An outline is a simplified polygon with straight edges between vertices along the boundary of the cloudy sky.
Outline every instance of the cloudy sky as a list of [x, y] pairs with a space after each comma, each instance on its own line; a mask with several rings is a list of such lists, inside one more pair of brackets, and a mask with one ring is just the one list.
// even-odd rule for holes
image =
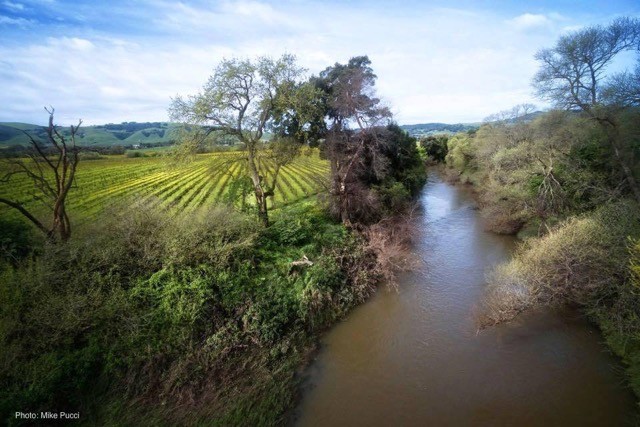
[[336, 62], [345, 62], [352, 56], [368, 54], [378, 77], [378, 90], [401, 124], [428, 122], [473, 122], [519, 103], [532, 102], [542, 106], [534, 97], [529, 83], [538, 66], [532, 56], [538, 49], [551, 46], [560, 34], [587, 25], [606, 23], [616, 16], [640, 16], [640, 1], [549, 0], [521, 2], [477, 0], [460, 1], [452, 0], [391, 2], [380, 1], [238, 0], [177, 2], [158, 0], [120, 1], [0, 0], [0, 121], [43, 123], [47, 118], [42, 106], [53, 105], [59, 124], [71, 124], [81, 117], [86, 124], [129, 121], [167, 121], [167, 109], [172, 95], [197, 93], [222, 57], [292, 54], [313, 74]]

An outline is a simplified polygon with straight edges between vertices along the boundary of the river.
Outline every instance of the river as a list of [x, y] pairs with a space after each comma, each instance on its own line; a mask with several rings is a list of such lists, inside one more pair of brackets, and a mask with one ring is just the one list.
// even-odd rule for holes
[[636, 410], [634, 397], [625, 385], [622, 366], [605, 348], [601, 334], [576, 312], [543, 310], [521, 316], [514, 322], [477, 332], [474, 314], [482, 297], [487, 269], [508, 258], [515, 245], [514, 238], [484, 231], [472, 197], [466, 189], [443, 182], [433, 170], [420, 198], [423, 212], [413, 248], [424, 263], [419, 272], [402, 274], [398, 291], [382, 289], [368, 302], [357, 308], [323, 338], [320, 351], [307, 370], [301, 401], [293, 419], [298, 426], [618, 426], [632, 425]]

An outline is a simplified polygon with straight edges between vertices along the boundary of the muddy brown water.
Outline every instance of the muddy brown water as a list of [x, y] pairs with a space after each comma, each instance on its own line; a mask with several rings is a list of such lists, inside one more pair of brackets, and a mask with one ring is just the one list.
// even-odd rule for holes
[[383, 289], [367, 303], [359, 307], [325, 336], [320, 352], [307, 370], [302, 399], [294, 415], [294, 424], [301, 426], [621, 426], [637, 424], [635, 398], [625, 385], [622, 365], [606, 350], [601, 334], [576, 312], [570, 310], [529, 313], [510, 323], [477, 333], [473, 316], [486, 285], [485, 274], [488, 268], [508, 258], [515, 245], [514, 238], [484, 231], [471, 195], [464, 189], [444, 182], [432, 171], [420, 199], [423, 213], [414, 249], [422, 258], [423, 271], [404, 274], [397, 292]]

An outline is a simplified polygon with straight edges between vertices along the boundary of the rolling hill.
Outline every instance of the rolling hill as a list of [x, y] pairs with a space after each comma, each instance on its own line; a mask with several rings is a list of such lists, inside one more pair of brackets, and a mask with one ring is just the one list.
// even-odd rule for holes
[[448, 133], [450, 134], [475, 130], [479, 128], [484, 123], [497, 123], [499, 122], [512, 124], [518, 121], [529, 122], [540, 116], [544, 112], [540, 111], [535, 111], [527, 114], [515, 117], [502, 117], [496, 115], [492, 117], [491, 116], [482, 122], [470, 123], [461, 123], [451, 124], [435, 122], [431, 123], [401, 125], [400, 127], [409, 133], [411, 136], [418, 137], [426, 136], [435, 134]]
[[480, 123], [462, 123], [454, 124], [438, 123], [433, 123], [413, 124], [407, 125], [401, 125], [400, 127], [406, 131], [412, 136], [417, 137], [443, 133], [454, 133], [477, 129], [480, 125]]
[[[129, 122], [118, 124], [111, 124], [88, 126], [82, 126], [78, 134], [77, 144], [85, 146], [98, 146], [105, 147], [119, 145], [125, 146], [144, 145], [168, 145], [174, 142], [174, 131], [178, 125], [164, 122], [147, 122], [143, 123]], [[29, 133], [34, 139], [44, 141], [46, 137], [46, 127], [32, 124], [7, 122], [0, 122], [0, 148], [7, 148], [13, 146], [25, 146], [30, 143], [29, 138], [23, 132]], [[69, 128], [60, 126], [59, 130], [64, 134], [69, 134]]]
[[[120, 145], [125, 147], [170, 145], [175, 141], [177, 124], [165, 122], [124, 122], [119, 124], [112, 124], [85, 126], [80, 127], [78, 143], [84, 146], [108, 147]], [[19, 146], [25, 146], [29, 144], [29, 139], [22, 131], [27, 132], [37, 139], [44, 141], [46, 136], [45, 127], [33, 124], [9, 122], [0, 122], [0, 149]], [[451, 124], [434, 122], [419, 124], [408, 124], [399, 126], [412, 136], [419, 137], [442, 133], [456, 133], [477, 129], [481, 123], [461, 123]], [[531, 113], [529, 119], [535, 118], [540, 112]], [[68, 128], [60, 127], [61, 132], [68, 134]]]

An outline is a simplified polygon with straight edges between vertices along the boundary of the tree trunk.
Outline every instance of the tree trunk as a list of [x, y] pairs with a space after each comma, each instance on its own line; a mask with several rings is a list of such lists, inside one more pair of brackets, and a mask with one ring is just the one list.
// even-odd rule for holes
[[54, 218], [52, 228], [50, 232], [51, 236], [57, 236], [62, 242], [68, 241], [71, 235], [71, 230], [70, 223], [65, 207], [65, 201], [58, 199], [54, 206], [54, 210], [53, 214]]
[[256, 199], [259, 211], [258, 210], [258, 215], [264, 227], [269, 227], [269, 221], [267, 203], [267, 197], [260, 189], [259, 193], [256, 189]]
[[242, 189], [241, 208], [241, 212], [246, 212], [246, 206], [247, 190], [244, 184], [243, 183]]
[[344, 205], [341, 211], [341, 220], [344, 226], [348, 227], [348, 228], [352, 227], [347, 208], [345, 208]]
[[346, 191], [346, 183], [341, 180], [339, 187], [339, 194], [338, 192], [339, 202], [340, 213], [342, 224], [350, 228], [352, 225], [350, 220], [349, 211], [349, 197]]
[[250, 176], [253, 184], [256, 203], [258, 210], [258, 214], [259, 218], [265, 227], [269, 226], [268, 210], [267, 203], [267, 194], [264, 190], [263, 185], [263, 180], [259, 173], [256, 163], [255, 152], [255, 147], [249, 147], [247, 161], [248, 159], [248, 167], [250, 172]]

